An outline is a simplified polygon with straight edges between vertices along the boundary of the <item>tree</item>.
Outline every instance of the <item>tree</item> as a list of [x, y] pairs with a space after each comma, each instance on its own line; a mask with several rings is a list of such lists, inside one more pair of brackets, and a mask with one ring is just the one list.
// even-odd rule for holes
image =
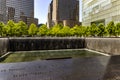
[[109, 35], [111, 36], [113, 36], [111, 35], [116, 36], [115, 29], [115, 25], [113, 21], [112, 21], [110, 22], [109, 22], [106, 28]]
[[48, 32], [48, 29], [46, 25], [43, 25], [40, 27], [39, 28], [37, 35], [44, 36], [46, 36]]
[[85, 26], [85, 31], [84, 36], [86, 37], [90, 36], [90, 27], [88, 25], [86, 28]]
[[70, 36], [74, 36], [75, 35], [75, 31], [74, 28], [71, 28], [70, 31]]
[[50, 35], [51, 33], [51, 36], [59, 36], [59, 32], [63, 27], [63, 25], [59, 24], [56, 25], [52, 27], [50, 33], [51, 31]]
[[37, 34], [38, 29], [36, 25], [32, 23], [29, 28], [28, 30], [28, 34], [31, 36], [33, 36]]
[[28, 33], [28, 28], [25, 22], [21, 21], [20, 21], [15, 25], [17, 26], [16, 33], [17, 31], [17, 36], [27, 35]]
[[66, 36], [70, 36], [70, 27], [66, 26], [65, 26], [59, 31], [58, 32], [58, 36], [65, 37]]
[[90, 35], [95, 37], [97, 33], [98, 29], [96, 25], [96, 24], [93, 23], [90, 28], [89, 31], [90, 31]]
[[86, 29], [81, 26], [76, 25], [71, 29], [72, 31], [72, 33], [71, 34], [75, 36], [81, 36], [79, 37], [83, 36], [85, 31], [83, 30]]
[[0, 36], [4, 35], [3, 34], [3, 29], [5, 25], [3, 22], [0, 22]]
[[81, 27], [81, 33], [84, 38], [86, 35], [86, 28], [88, 27], [82, 26]]
[[97, 36], [103, 37], [106, 32], [106, 30], [105, 26], [101, 23], [98, 25], [98, 29]]
[[15, 32], [14, 26], [15, 28], [15, 23], [11, 20], [10, 19], [7, 23], [6, 27], [5, 28], [7, 33], [5, 34], [8, 36], [14, 36]]
[[120, 23], [117, 23], [116, 25], [115, 32], [118, 37], [120, 34]]

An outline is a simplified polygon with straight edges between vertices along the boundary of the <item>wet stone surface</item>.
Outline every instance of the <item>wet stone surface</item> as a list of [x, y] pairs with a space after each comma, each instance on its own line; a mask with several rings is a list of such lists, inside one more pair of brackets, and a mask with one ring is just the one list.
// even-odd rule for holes
[[102, 80], [104, 74], [106, 69], [106, 67], [110, 57], [101, 56], [99, 57], [89, 57], [68, 59], [52, 60], [46, 60], [30, 62], [14, 63], [0, 64], [0, 80]]
[[9, 51], [26, 51], [41, 50], [53, 50], [57, 49], [55, 50], [60, 49], [78, 49], [85, 48], [85, 40], [81, 38], [36, 38], [38, 37], [34, 38], [30, 37], [31, 38], [27, 37], [29, 38], [9, 38]]
[[107, 64], [107, 68], [105, 72], [104, 79], [102, 80], [120, 80], [120, 56], [112, 56], [109, 61], [108, 66]]

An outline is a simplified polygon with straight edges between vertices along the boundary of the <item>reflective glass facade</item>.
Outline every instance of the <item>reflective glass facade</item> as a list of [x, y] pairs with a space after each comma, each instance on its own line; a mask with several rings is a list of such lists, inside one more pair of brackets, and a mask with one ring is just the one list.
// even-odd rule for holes
[[13, 20], [17, 22], [20, 20], [22, 20], [26, 22], [27, 23], [29, 23], [29, 20], [27, 19], [34, 20], [34, 0], [0, 0], [0, 15], [4, 15], [4, 18], [7, 22], [9, 20]]
[[100, 23], [104, 23], [105, 25], [109, 23], [110, 21], [114, 21], [116, 23], [120, 21], [120, 0], [82, 0], [82, 14], [83, 18], [82, 19], [83, 23], [82, 24], [86, 26], [92, 25], [90, 24], [92, 23], [96, 23], [96, 24]]

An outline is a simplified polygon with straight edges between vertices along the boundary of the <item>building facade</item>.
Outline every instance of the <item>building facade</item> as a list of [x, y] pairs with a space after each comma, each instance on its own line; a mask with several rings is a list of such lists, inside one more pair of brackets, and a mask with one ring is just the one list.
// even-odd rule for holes
[[92, 24], [93, 23], [97, 24], [102, 23], [106, 24], [105, 25], [109, 23], [110, 21], [114, 21], [116, 23], [120, 21], [120, 0], [82, 0], [82, 17], [83, 15], [82, 20], [82, 24], [86, 26], [88, 26]]
[[1, 21], [5, 22], [6, 20], [6, 1], [4, 0], [0, 0], [0, 21]]
[[48, 15], [48, 24], [47, 22], [48, 27], [50, 27], [56, 24], [62, 23], [64, 26], [70, 26], [70, 27], [74, 26], [74, 25], [79, 23], [79, 0], [52, 0], [49, 6]]
[[30, 23], [34, 22], [34, 0], [0, 0], [0, 14], [4, 15], [4, 21], [2, 20], [0, 20], [6, 23], [8, 20], [12, 20], [16, 22], [17, 22], [21, 20], [28, 24], [29, 26], [30, 24]]

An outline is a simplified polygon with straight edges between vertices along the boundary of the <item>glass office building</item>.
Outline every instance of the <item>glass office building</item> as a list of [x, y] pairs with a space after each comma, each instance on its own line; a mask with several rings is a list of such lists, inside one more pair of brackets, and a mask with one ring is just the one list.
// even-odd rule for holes
[[99, 24], [100, 23], [104, 23], [105, 25], [109, 23], [110, 21], [114, 21], [115, 23], [120, 22], [120, 0], [82, 0], [82, 17], [83, 15], [82, 20], [82, 24], [86, 26], [88, 26], [92, 24], [93, 23]]
[[9, 20], [13, 20], [13, 21], [17, 22], [21, 20], [22, 20], [28, 24], [31, 24], [29, 23], [34, 22], [34, 0], [0, 0], [0, 16], [3, 15], [4, 17], [4, 21], [3, 21], [1, 17], [0, 21], [6, 22]]

